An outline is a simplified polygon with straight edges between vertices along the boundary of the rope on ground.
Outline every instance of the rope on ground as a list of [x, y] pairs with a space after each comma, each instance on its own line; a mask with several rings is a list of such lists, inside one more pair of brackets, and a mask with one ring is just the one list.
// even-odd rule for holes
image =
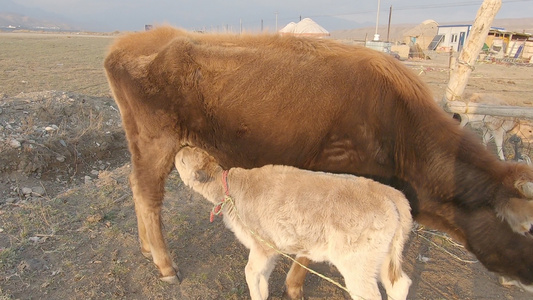
[[442, 235], [425, 230], [421, 229], [417, 229], [419, 230], [414, 230], [414, 231], [417, 235], [418, 236], [424, 239], [445, 253], [449, 255], [453, 258], [459, 261], [466, 263], [476, 263], [479, 261], [477, 260], [467, 260], [463, 259], [456, 255], [450, 252], [443, 247], [434, 242], [421, 234], [420, 233], [420, 232], [424, 232], [429, 233], [433, 235], [438, 236], [444, 239], [449, 242], [453, 245], [457, 247], [464, 248], [463, 246], [453, 241], [447, 236]]

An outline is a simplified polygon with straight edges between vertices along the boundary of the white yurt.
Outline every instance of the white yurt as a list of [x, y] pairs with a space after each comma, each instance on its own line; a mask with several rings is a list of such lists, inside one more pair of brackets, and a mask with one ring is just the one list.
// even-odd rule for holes
[[330, 35], [330, 33], [324, 28], [309, 18], [303, 18], [300, 22], [296, 23], [292, 22], [288, 24], [279, 31], [280, 34], [285, 35], [305, 36], [322, 38]]
[[283, 35], [284, 34], [291, 34], [293, 33], [295, 28], [297, 24], [294, 22], [290, 22], [284, 27], [278, 31], [279, 33]]

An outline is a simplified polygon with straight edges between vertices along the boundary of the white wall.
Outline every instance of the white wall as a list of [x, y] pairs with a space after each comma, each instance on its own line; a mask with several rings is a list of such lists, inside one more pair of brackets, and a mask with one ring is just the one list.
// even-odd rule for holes
[[437, 35], [444, 35], [444, 39], [438, 46], [439, 49], [446, 48], [447, 51], [452, 47], [454, 51], [458, 51], [461, 33], [464, 33], [464, 37], [463, 46], [466, 42], [466, 39], [471, 25], [458, 25], [456, 26], [444, 26], [438, 27]]

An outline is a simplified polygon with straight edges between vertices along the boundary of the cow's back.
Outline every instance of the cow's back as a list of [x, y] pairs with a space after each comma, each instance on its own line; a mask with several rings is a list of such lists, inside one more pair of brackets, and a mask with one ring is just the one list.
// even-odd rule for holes
[[[268, 163], [292, 165], [312, 169], [347, 173], [387, 175], [396, 170], [394, 153], [399, 133], [413, 135], [412, 129], [422, 124], [407, 124], [403, 114], [407, 111], [424, 111], [425, 120], [413, 119], [418, 122], [449, 123], [432, 100], [428, 90], [415, 75], [393, 59], [375, 51], [361, 47], [348, 46], [332, 41], [268, 35], [241, 36], [192, 34], [169, 28], [162, 28], [137, 35], [126, 36], [113, 45], [106, 61], [106, 69], [114, 91], [119, 94], [129, 89], [128, 95], [115, 96], [123, 115], [132, 110], [136, 111], [131, 118], [143, 118], [143, 123], [155, 125], [154, 136], [164, 131], [166, 136], [172, 136], [178, 143], [198, 145], [209, 151], [226, 167], [257, 167]], [[442, 124], [434, 126], [441, 130]]]

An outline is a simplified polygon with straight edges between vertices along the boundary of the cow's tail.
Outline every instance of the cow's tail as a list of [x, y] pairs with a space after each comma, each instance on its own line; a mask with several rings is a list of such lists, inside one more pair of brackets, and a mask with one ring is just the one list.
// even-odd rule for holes
[[[403, 194], [398, 191], [394, 191], [401, 194], [401, 197], [394, 197], [392, 198], [397, 210], [400, 224], [397, 227], [391, 244], [391, 248], [389, 253], [390, 259], [388, 266], [388, 276], [392, 285], [402, 276], [402, 260], [405, 241], [407, 240], [412, 227], [412, 220], [409, 203]], [[387, 266], [383, 266], [385, 269]]]

